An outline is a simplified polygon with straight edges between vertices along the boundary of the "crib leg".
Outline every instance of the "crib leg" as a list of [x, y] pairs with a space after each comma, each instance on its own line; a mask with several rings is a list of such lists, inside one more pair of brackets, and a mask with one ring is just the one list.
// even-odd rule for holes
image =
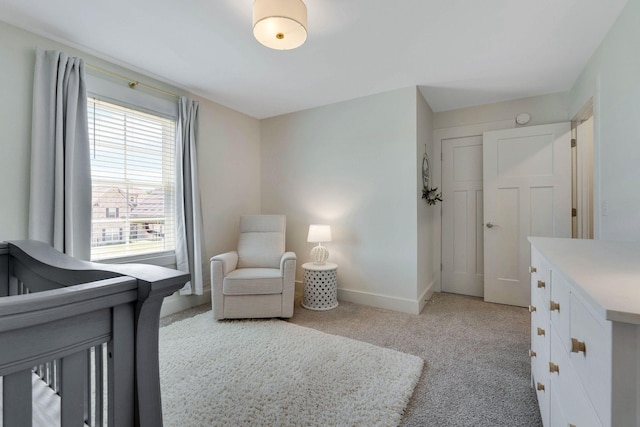
[[110, 426], [119, 427], [134, 427], [134, 374], [135, 370], [134, 363], [134, 314], [132, 305], [121, 305], [113, 308], [113, 338], [107, 345], [109, 366], [108, 370], [109, 378], [108, 418]]
[[3, 426], [19, 426], [32, 427], [32, 374], [31, 369], [27, 369], [3, 377]]

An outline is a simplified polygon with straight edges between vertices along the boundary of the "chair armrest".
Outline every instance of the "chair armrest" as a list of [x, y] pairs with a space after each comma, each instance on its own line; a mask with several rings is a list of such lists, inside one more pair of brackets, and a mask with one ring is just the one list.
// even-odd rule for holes
[[281, 271], [284, 271], [285, 267], [285, 262], [289, 260], [297, 261], [296, 260], [297, 258], [295, 253], [293, 252], [286, 252], [282, 255], [281, 259], [280, 266]]
[[232, 251], [215, 256], [210, 259], [212, 266], [214, 262], [222, 262], [222, 270], [221, 270], [223, 277], [229, 273], [237, 268], [238, 259], [238, 255], [237, 251]]
[[281, 258], [281, 272], [283, 280], [282, 307], [282, 317], [288, 318], [293, 317], [295, 292], [295, 284], [296, 266], [297, 260], [295, 252], [285, 252]]

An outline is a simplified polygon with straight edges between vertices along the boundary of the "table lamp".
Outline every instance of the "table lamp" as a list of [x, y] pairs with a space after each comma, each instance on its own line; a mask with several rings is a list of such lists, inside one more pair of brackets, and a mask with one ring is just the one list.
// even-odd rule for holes
[[325, 264], [325, 262], [329, 256], [329, 251], [320, 244], [323, 242], [331, 242], [331, 231], [329, 225], [322, 225], [312, 224], [309, 228], [307, 242], [318, 243], [318, 245], [312, 249], [310, 254], [314, 264], [319, 265]]

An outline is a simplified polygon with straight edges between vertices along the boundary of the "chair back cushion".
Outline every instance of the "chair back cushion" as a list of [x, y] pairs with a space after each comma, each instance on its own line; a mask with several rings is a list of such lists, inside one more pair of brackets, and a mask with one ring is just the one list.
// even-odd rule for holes
[[238, 268], [280, 268], [280, 260], [285, 251], [286, 216], [282, 215], [246, 215], [240, 217], [240, 234], [238, 244]]

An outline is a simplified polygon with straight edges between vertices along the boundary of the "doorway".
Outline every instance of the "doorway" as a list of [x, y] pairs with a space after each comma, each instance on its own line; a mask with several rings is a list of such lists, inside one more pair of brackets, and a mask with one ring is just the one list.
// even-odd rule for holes
[[594, 239], [594, 129], [593, 102], [591, 98], [571, 122], [572, 145], [572, 238]]
[[[566, 131], [550, 130], [554, 125], [515, 128], [512, 123], [492, 123], [493, 129], [513, 129], [496, 135], [493, 149], [505, 148], [493, 154], [494, 159], [503, 159], [492, 168], [502, 168], [506, 179], [513, 181], [497, 193], [494, 202], [505, 202], [493, 208], [491, 222], [487, 218], [484, 147], [483, 133], [492, 130], [490, 126], [482, 130], [471, 128], [445, 131], [433, 134], [440, 143], [441, 171], [440, 175], [443, 192], [441, 231], [442, 264], [441, 269], [441, 291], [484, 297], [489, 301], [518, 305], [528, 305], [528, 292], [520, 290], [525, 288], [526, 269], [529, 264], [526, 236], [531, 235], [571, 237], [571, 204], [570, 125], [566, 122]], [[501, 249], [504, 256], [494, 256], [493, 267], [487, 267], [487, 243], [495, 254]], [[494, 276], [487, 295], [487, 271]], [[516, 232], [519, 237], [506, 239], [509, 230]], [[504, 198], [515, 193], [520, 194], [514, 200]], [[504, 216], [511, 211], [520, 213], [515, 217]], [[565, 135], [556, 141], [555, 133]], [[563, 189], [557, 187], [561, 182], [565, 183]], [[505, 258], [503, 263], [494, 261]], [[491, 233], [487, 242], [487, 232]]]

